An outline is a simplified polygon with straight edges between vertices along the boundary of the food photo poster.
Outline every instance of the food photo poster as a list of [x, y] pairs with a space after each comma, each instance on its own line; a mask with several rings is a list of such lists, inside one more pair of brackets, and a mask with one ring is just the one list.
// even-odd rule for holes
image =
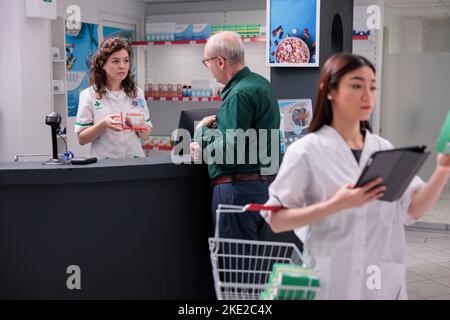
[[319, 67], [319, 58], [320, 0], [267, 0], [267, 33], [266, 37], [267, 63], [268, 67]]

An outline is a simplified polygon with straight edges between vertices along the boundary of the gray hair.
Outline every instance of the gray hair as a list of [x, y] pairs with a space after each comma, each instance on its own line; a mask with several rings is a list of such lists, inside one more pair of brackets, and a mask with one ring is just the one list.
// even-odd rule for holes
[[234, 32], [229, 31], [225, 31], [214, 35], [209, 38], [206, 45], [209, 51], [212, 56], [221, 56], [225, 58], [232, 65], [245, 64], [244, 46], [242, 41], [240, 35]]

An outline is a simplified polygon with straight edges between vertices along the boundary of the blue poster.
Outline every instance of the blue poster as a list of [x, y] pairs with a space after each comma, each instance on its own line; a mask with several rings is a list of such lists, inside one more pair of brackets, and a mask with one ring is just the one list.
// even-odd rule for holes
[[80, 92], [89, 87], [89, 80], [90, 74], [89, 72], [91, 59], [98, 49], [98, 26], [94, 24], [82, 23], [82, 26], [79, 32], [75, 33], [70, 33], [66, 30], [66, 56], [67, 78], [68, 110], [68, 117], [75, 117], [77, 113], [79, 97]]
[[278, 100], [280, 111], [280, 130], [282, 134], [281, 150], [284, 152], [288, 146], [308, 133], [308, 130], [312, 120], [313, 115], [312, 104], [312, 99], [280, 99]]
[[268, 66], [318, 66], [319, 49], [318, 47], [319, 41], [318, 37], [319, 30], [320, 4], [320, 0], [268, 0], [267, 42], [268, 54]]
[[108, 26], [104, 26], [103, 29], [103, 38], [106, 39], [112, 37], [117, 37], [128, 40], [130, 42], [135, 40], [135, 32], [134, 30], [130, 30], [113, 27]]

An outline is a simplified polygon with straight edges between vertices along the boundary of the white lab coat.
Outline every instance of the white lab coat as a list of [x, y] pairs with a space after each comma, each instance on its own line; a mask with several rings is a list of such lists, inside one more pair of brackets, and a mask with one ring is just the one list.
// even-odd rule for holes
[[[75, 131], [77, 134], [83, 130], [97, 123], [108, 115], [129, 112], [134, 110], [145, 113], [146, 124], [152, 127], [152, 124], [149, 118], [149, 113], [144, 94], [142, 90], [138, 88], [136, 99], [130, 99], [122, 89], [116, 97], [112, 92], [108, 91], [102, 95], [102, 100], [97, 100], [92, 86], [80, 92], [79, 103], [75, 127]], [[123, 158], [144, 157], [145, 155], [142, 148], [141, 141], [134, 130], [125, 130], [117, 132], [107, 128], [103, 133], [92, 142], [90, 151], [91, 155], [100, 158]]]
[[[424, 183], [419, 177], [415, 177], [401, 199], [395, 202], [373, 201], [361, 207], [346, 210], [334, 214], [319, 222], [294, 230], [304, 244], [304, 259], [317, 273], [321, 282], [321, 289], [318, 297], [324, 299], [406, 299], [404, 251], [405, 247], [404, 225], [416, 222], [407, 212], [412, 196]], [[325, 125], [319, 131], [312, 133], [297, 141], [288, 148], [276, 179], [270, 186], [268, 204], [279, 204], [280, 200], [283, 206], [291, 208], [307, 206], [330, 199], [343, 184], [356, 182], [370, 155], [376, 151], [394, 148], [389, 141], [367, 132], [359, 165], [343, 139], [334, 128]], [[373, 271], [367, 268], [373, 265], [379, 267], [381, 278], [381, 289], [368, 290], [367, 282]]]

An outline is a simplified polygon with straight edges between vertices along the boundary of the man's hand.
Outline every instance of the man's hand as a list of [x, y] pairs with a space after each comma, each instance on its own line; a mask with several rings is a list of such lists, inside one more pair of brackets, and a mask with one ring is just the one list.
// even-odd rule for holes
[[216, 115], [212, 115], [204, 118], [198, 123], [196, 129], [202, 126], [206, 126], [206, 127], [210, 128], [216, 125]]
[[201, 147], [196, 141], [190, 143], [190, 154], [192, 159], [194, 159], [194, 161], [200, 159], [201, 151]]

